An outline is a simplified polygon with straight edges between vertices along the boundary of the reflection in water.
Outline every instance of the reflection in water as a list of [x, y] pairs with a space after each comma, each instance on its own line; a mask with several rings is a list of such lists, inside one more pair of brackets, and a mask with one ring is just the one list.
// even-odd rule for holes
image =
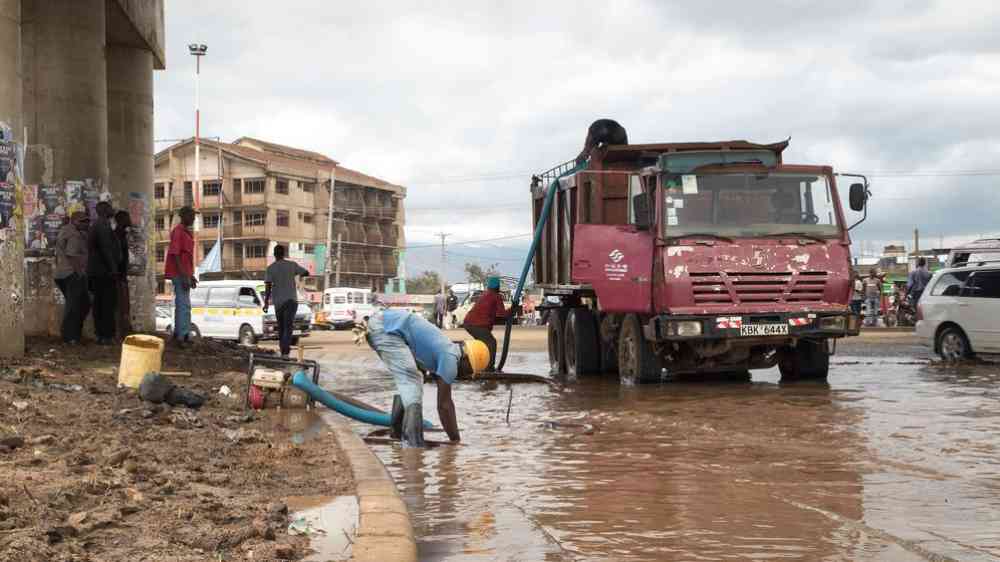
[[[998, 514], [996, 498], [983, 498], [983, 485], [969, 486], [934, 471], [954, 468], [955, 474], [969, 474], [969, 466], [950, 466], [913, 453], [921, 445], [893, 436], [893, 432], [914, 432], [939, 410], [942, 392], [968, 392], [966, 385], [935, 379], [934, 365], [838, 365], [830, 384], [777, 385], [775, 373], [755, 374], [755, 382], [739, 384], [670, 384], [627, 389], [601, 378], [583, 379], [560, 394], [540, 385], [516, 385], [509, 427], [505, 422], [509, 387], [460, 384], [454, 393], [465, 442], [424, 451], [382, 445], [374, 448], [392, 473], [409, 506], [418, 537], [421, 560], [671, 560], [785, 559], [802, 560], [924, 560], [908, 540], [934, 545], [932, 551], [951, 552], [943, 540], [915, 532], [907, 522], [929, 513], [926, 528], [947, 528], [941, 518], [955, 514], [926, 506], [926, 479], [948, 483], [950, 492], [960, 493], [982, 509], [961, 519], [970, 530], [961, 540], [988, 548], [996, 532], [967, 522]], [[356, 371], [337, 363], [336, 388], [380, 405], [391, 402], [392, 382], [374, 363]], [[955, 438], [948, 433], [950, 416], [984, 415], [981, 388], [977, 398], [940, 417], [942, 443]], [[539, 353], [512, 356], [518, 371], [545, 372], [545, 358]], [[591, 435], [549, 424], [548, 420], [595, 424], [598, 430]], [[425, 404], [435, 404], [434, 387], [426, 385]], [[997, 432], [995, 415], [981, 430]], [[989, 472], [977, 458], [983, 480]]]

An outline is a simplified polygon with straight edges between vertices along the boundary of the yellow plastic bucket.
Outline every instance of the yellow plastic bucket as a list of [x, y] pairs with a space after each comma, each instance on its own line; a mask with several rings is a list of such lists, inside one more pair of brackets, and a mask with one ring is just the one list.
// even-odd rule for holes
[[159, 337], [144, 335], [130, 335], [125, 338], [122, 345], [121, 359], [118, 374], [118, 384], [134, 388], [138, 388], [145, 374], [149, 372], [158, 372], [162, 370], [162, 358], [164, 347], [164, 341]]

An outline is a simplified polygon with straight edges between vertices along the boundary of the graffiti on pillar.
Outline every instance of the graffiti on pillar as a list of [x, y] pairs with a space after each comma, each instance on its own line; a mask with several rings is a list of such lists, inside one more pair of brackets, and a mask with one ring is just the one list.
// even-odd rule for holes
[[[14, 214], [16, 207], [16, 185], [17, 179], [14, 171], [16, 158], [16, 145], [8, 139], [7, 132], [3, 130], [4, 140], [0, 140], [0, 238], [6, 241], [8, 228], [14, 229]], [[0, 130], [6, 126], [0, 123]]]
[[146, 227], [146, 196], [142, 193], [130, 191], [128, 199], [128, 210], [133, 227], [127, 231], [128, 256], [128, 276], [142, 276], [146, 274], [147, 260]]

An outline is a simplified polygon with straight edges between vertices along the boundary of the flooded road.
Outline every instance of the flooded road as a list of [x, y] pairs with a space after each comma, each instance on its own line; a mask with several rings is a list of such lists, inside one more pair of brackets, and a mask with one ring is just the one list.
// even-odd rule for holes
[[[585, 378], [559, 392], [538, 384], [461, 383], [454, 389], [464, 444], [425, 450], [404, 450], [395, 445], [372, 446], [392, 473], [411, 511], [422, 561], [535, 560], [1000, 560], [1000, 368], [993, 365], [947, 367], [891, 353], [836, 356], [828, 384], [779, 385], [777, 371], [755, 372], [752, 382], [674, 383], [628, 388], [603, 378]], [[324, 385], [384, 407], [391, 403], [392, 380], [372, 353], [324, 358]], [[508, 371], [546, 374], [544, 353], [513, 353]], [[436, 422], [434, 386], [425, 385], [425, 417]], [[513, 394], [509, 425], [505, 422], [511, 387]], [[593, 433], [570, 423], [595, 425]]]

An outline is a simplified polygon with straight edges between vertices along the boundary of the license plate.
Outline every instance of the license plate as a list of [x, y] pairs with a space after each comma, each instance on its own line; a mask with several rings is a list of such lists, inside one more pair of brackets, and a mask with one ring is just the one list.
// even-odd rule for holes
[[789, 333], [788, 325], [785, 322], [780, 324], [744, 324], [740, 329], [740, 336], [763, 336], [786, 335]]

